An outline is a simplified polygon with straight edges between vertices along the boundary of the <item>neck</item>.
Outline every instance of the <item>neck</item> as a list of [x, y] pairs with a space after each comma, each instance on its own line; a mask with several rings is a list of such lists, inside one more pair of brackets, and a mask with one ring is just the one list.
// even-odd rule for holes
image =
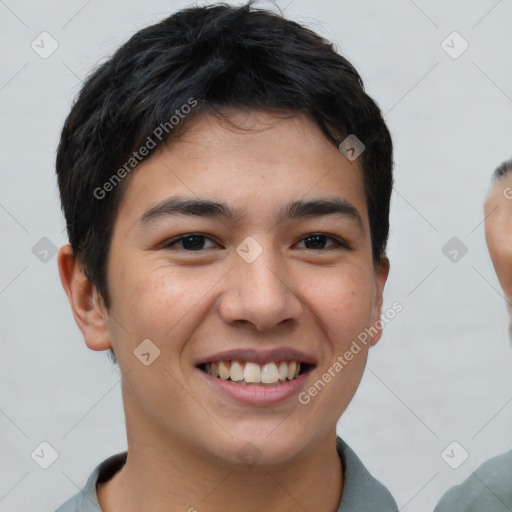
[[331, 432], [312, 450], [302, 458], [286, 464], [245, 466], [224, 463], [199, 452], [196, 447], [170, 439], [161, 432], [155, 432], [155, 426], [144, 422], [140, 415], [126, 414], [128, 441], [128, 454], [126, 464], [112, 479], [97, 488], [98, 499], [103, 512], [133, 512], [143, 510], [150, 512], [186, 511], [191, 512], [222, 512], [229, 510], [248, 512], [262, 509], [268, 512], [304, 512], [336, 512], [341, 500], [343, 485], [342, 465], [336, 449], [336, 432]]

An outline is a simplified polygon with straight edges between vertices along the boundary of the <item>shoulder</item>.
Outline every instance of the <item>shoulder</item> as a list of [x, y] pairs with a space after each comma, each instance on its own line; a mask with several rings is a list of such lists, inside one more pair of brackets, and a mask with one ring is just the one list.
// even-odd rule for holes
[[108, 458], [99, 464], [91, 473], [84, 487], [77, 493], [61, 505], [55, 512], [97, 512], [101, 510], [97, 499], [96, 486], [97, 482], [104, 482], [110, 479], [118, 471], [119, 471], [126, 462], [127, 452], [122, 452]]
[[337, 439], [337, 449], [343, 464], [344, 485], [342, 498], [338, 512], [349, 512], [353, 511], [364, 512], [371, 512], [375, 511], [384, 512], [397, 512], [398, 508], [394, 499], [386, 487], [371, 475], [359, 458], [354, 452], [339, 436]]
[[512, 508], [512, 450], [504, 454], [490, 459], [477, 468], [463, 483], [448, 490], [441, 499], [436, 507], [434, 512], [479, 512], [483, 510], [487, 512], [509, 512]]

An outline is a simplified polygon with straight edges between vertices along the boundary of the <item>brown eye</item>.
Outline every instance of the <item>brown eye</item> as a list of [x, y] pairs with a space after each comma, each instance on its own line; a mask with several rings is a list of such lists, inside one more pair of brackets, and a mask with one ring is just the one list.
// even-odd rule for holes
[[[316, 233], [307, 236], [302, 239], [299, 243], [305, 242], [306, 249], [316, 250], [329, 249], [340, 247], [348, 248], [347, 245], [336, 238], [325, 234], [320, 233]], [[329, 241], [330, 244], [326, 246]]]
[[186, 234], [171, 240], [163, 245], [164, 248], [169, 248], [181, 245], [182, 246], [177, 248], [187, 251], [200, 251], [205, 249], [205, 242], [211, 239], [201, 234]]

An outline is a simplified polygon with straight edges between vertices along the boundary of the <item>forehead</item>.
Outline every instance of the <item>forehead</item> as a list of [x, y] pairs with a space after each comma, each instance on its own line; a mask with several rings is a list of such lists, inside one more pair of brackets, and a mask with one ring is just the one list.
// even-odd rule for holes
[[212, 115], [201, 115], [191, 120], [181, 136], [160, 147], [152, 156], [137, 167], [130, 179], [121, 207], [136, 203], [146, 207], [156, 203], [175, 193], [203, 198], [222, 198], [247, 209], [258, 205], [253, 198], [280, 203], [320, 195], [338, 196], [353, 203], [365, 221], [367, 210], [360, 159], [350, 162], [306, 115], [233, 110], [224, 113], [222, 118]]
[[488, 194], [487, 194], [485, 206], [488, 208], [495, 205], [495, 203], [510, 202], [510, 198], [512, 198], [512, 172], [506, 172], [495, 179], [491, 184]]

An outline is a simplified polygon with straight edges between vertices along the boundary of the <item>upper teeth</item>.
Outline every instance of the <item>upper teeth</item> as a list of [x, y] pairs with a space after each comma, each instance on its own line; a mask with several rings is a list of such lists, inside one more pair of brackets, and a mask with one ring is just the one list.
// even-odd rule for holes
[[261, 365], [251, 362], [229, 361], [219, 361], [210, 363], [205, 365], [205, 371], [214, 376], [226, 380], [230, 379], [235, 382], [258, 383], [271, 384], [280, 381], [291, 380], [300, 374], [300, 364], [295, 361], [287, 362], [272, 362]]

